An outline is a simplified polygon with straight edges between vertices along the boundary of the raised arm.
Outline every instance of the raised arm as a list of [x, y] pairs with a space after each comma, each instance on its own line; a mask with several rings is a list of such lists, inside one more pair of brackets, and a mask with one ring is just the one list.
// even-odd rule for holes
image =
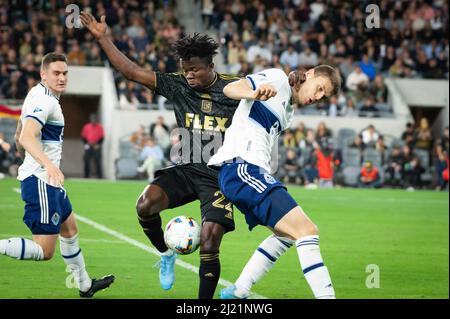
[[32, 119], [29, 119], [24, 122], [23, 127], [20, 133], [19, 141], [18, 145], [21, 145], [38, 163], [44, 167], [47, 172], [49, 179], [50, 184], [54, 186], [59, 187], [64, 184], [64, 176], [58, 167], [55, 166], [44, 152], [41, 145], [38, 141], [38, 137], [41, 131], [42, 127], [40, 123]]
[[103, 15], [99, 23], [89, 12], [82, 11], [80, 17], [83, 25], [88, 28], [88, 29], [96, 39], [106, 54], [109, 60], [115, 68], [129, 80], [142, 84], [153, 90], [156, 88], [156, 75], [154, 71], [148, 70], [139, 66], [130, 60], [122, 53], [121, 53], [113, 43], [110, 38], [106, 33], [108, 27], [105, 21], [107, 19]]
[[272, 97], [274, 97], [277, 93], [274, 87], [267, 84], [263, 84], [253, 90], [251, 83], [248, 79], [241, 79], [239, 80], [228, 84], [224, 87], [223, 91], [226, 96], [232, 99], [238, 100], [243, 99], [258, 100], [265, 101]]

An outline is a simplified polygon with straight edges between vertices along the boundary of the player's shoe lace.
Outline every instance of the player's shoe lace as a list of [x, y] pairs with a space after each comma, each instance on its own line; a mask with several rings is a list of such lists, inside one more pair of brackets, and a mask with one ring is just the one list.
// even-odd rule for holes
[[170, 256], [166, 256], [162, 255], [159, 264], [160, 271], [159, 272], [159, 277], [161, 286], [164, 290], [168, 290], [172, 288], [175, 278], [174, 271], [174, 267], [177, 256], [176, 252], [174, 254]]
[[222, 289], [219, 294], [219, 298], [222, 299], [246, 299], [249, 297], [247, 296], [243, 297], [239, 297], [235, 295], [236, 287], [235, 285], [232, 285]]
[[102, 290], [107, 288], [113, 283], [115, 279], [115, 275], [108, 275], [96, 280], [95, 278], [92, 279], [92, 283], [90, 289], [85, 292], [80, 291], [79, 293], [80, 297], [87, 298], [92, 298], [97, 291]]

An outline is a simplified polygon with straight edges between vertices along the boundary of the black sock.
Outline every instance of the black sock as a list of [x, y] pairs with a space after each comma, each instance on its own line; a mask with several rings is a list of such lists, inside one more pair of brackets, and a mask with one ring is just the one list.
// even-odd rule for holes
[[214, 295], [220, 275], [220, 267], [219, 252], [200, 252], [200, 257], [199, 278], [200, 276], [199, 292], [198, 299], [213, 299]]
[[165, 252], [168, 248], [165, 243], [164, 238], [164, 233], [161, 227], [162, 224], [160, 214], [153, 214], [144, 218], [138, 217], [139, 222], [142, 227], [144, 232], [151, 242], [156, 249], [160, 252]]

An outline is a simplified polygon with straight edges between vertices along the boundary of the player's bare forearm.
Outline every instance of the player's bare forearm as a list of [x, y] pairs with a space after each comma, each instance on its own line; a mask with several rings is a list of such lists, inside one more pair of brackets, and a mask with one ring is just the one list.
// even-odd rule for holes
[[[40, 130], [38, 126], [40, 124], [31, 122], [33, 123], [26, 123], [24, 129], [21, 130], [20, 136], [18, 140], [21, 147], [25, 150], [41, 165], [45, 167], [52, 163], [48, 157], [43, 151], [41, 144], [40, 144], [37, 139]], [[28, 122], [33, 121], [29, 120]]]
[[153, 90], [155, 89], [156, 76], [154, 71], [143, 69], [145, 68], [140, 67], [133, 62], [121, 52], [117, 48], [111, 40], [110, 38], [105, 35], [98, 39], [100, 45], [106, 54], [109, 60], [116, 69], [121, 73], [129, 80], [139, 83], [148, 87]]
[[106, 23], [106, 17], [102, 16], [99, 23], [93, 15], [82, 10], [80, 17], [82, 23], [92, 34], [97, 40], [102, 48], [105, 52], [109, 60], [117, 70], [125, 76], [129, 80], [139, 83], [148, 87], [151, 89], [155, 89], [156, 76], [154, 72], [140, 67], [127, 58], [124, 54], [119, 51], [107, 34], [108, 27]]
[[276, 95], [276, 91], [272, 86], [265, 84], [260, 85], [259, 87], [254, 90], [253, 89], [249, 80], [245, 79], [242, 79], [237, 81], [230, 83], [224, 87], [223, 91], [226, 96], [232, 99], [238, 100], [245, 99], [256, 100], [260, 100], [264, 101]]

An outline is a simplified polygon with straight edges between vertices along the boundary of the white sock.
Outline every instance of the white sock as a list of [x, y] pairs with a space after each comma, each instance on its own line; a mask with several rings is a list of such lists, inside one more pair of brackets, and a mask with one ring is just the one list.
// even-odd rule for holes
[[171, 256], [175, 253], [174, 252], [173, 250], [169, 248], [170, 249], [168, 249], [164, 252], [160, 253], [162, 252], [159, 252], [160, 256]]
[[92, 281], [88, 274], [86, 270], [84, 258], [80, 248], [78, 244], [78, 235], [76, 235], [71, 238], [65, 238], [60, 235], [60, 246], [61, 254], [66, 264], [69, 268], [80, 290], [84, 292], [90, 289]]
[[335, 299], [335, 293], [327, 267], [324, 265], [319, 246], [319, 235], [312, 235], [310, 236], [302, 237], [295, 242], [301, 266], [306, 279], [316, 299]]
[[31, 240], [22, 238], [12, 238], [0, 240], [0, 254], [4, 255], [21, 260], [37, 260], [35, 261], [43, 260], [44, 256], [43, 250], [41, 246], [35, 242]]
[[278, 258], [289, 248], [293, 245], [294, 241], [287, 238], [271, 235], [261, 243], [245, 266], [235, 284], [236, 288], [235, 294], [239, 297], [247, 297], [253, 285], [257, 282], [271, 269]]

